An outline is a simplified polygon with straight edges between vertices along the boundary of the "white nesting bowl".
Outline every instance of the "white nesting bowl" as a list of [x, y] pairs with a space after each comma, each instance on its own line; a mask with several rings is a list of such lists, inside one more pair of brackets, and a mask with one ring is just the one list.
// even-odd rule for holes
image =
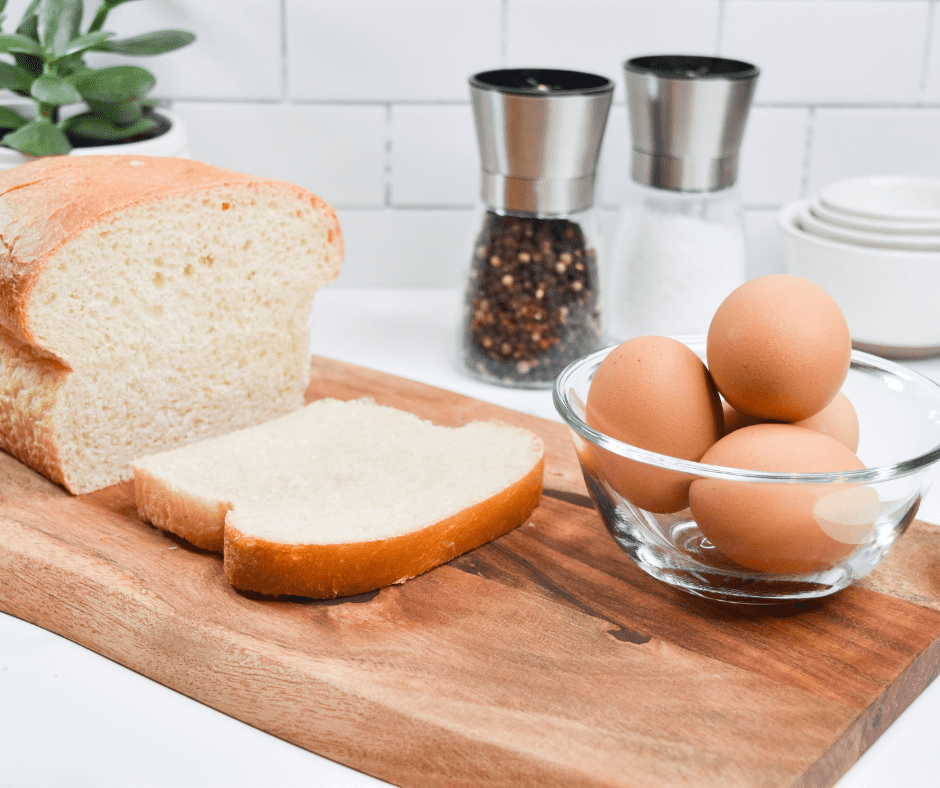
[[940, 221], [909, 221], [883, 218], [877, 219], [845, 213], [827, 208], [821, 201], [818, 195], [814, 195], [808, 198], [809, 209], [814, 217], [829, 224], [857, 230], [894, 235], [936, 236], [940, 239]]
[[871, 176], [837, 181], [825, 187], [819, 194], [820, 203], [833, 210], [866, 218], [921, 222], [940, 222], [940, 180], [925, 177], [889, 176]]
[[940, 286], [940, 252], [884, 249], [840, 242], [809, 233], [798, 226], [797, 215], [804, 201], [797, 200], [783, 207], [778, 214], [778, 225], [782, 233], [787, 272], [807, 279], [819, 285], [833, 297], [845, 315], [855, 347], [884, 357], [908, 359], [940, 355], [940, 313], [936, 301]]
[[940, 251], [940, 235], [885, 233], [868, 229], [858, 229], [832, 223], [814, 215], [809, 200], [801, 200], [797, 210], [797, 222], [802, 229], [812, 234], [844, 243], [888, 249], [923, 251]]

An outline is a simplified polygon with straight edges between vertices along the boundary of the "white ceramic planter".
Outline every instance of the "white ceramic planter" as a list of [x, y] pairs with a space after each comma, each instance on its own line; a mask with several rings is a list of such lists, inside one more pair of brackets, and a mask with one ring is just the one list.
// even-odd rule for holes
[[[158, 113], [172, 122], [170, 129], [158, 137], [138, 142], [74, 149], [67, 155], [112, 155], [116, 154], [150, 156], [162, 156], [188, 159], [192, 158], [185, 126], [182, 120], [172, 112], [161, 108]], [[35, 158], [11, 149], [0, 147], [0, 170], [7, 169]]]

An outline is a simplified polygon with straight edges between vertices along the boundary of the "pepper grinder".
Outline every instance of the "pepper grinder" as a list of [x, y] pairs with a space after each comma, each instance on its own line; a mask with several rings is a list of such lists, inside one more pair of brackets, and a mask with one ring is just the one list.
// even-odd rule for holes
[[472, 375], [487, 382], [522, 388], [548, 388], [566, 365], [600, 346], [602, 334], [598, 280], [598, 232], [593, 208], [596, 167], [615, 84], [605, 77], [581, 72], [550, 69], [505, 69], [478, 73], [469, 80], [481, 161], [482, 216], [471, 253], [461, 332], [461, 355], [464, 368]]
[[631, 181], [618, 218], [609, 273], [607, 318], [610, 340], [619, 341], [643, 334], [682, 335], [706, 333], [712, 316], [723, 299], [746, 279], [747, 271], [742, 209], [736, 185], [739, 151], [759, 69], [742, 61], [707, 56], [661, 55], [633, 58], [624, 64], [632, 145]]

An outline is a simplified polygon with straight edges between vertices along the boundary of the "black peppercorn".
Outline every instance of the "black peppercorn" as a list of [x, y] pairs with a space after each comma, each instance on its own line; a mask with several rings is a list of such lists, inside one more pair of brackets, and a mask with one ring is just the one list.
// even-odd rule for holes
[[472, 373], [490, 382], [525, 387], [547, 387], [570, 362], [598, 348], [601, 341], [600, 309], [598, 300], [596, 252], [586, 241], [581, 225], [569, 219], [503, 215], [487, 210], [475, 247], [465, 300], [463, 350], [465, 367]]

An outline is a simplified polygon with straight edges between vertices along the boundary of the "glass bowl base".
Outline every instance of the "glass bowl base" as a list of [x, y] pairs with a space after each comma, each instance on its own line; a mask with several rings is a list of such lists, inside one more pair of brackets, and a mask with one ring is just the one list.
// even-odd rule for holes
[[744, 570], [724, 570], [696, 562], [689, 557], [678, 561], [674, 555], [647, 543], [638, 543], [621, 533], [613, 533], [614, 539], [639, 568], [654, 578], [693, 595], [713, 600], [743, 604], [774, 604], [819, 598], [834, 593], [851, 584], [856, 578], [844, 568], [818, 573], [812, 577], [769, 574], [758, 575]]
[[651, 576], [676, 588], [703, 598], [748, 605], [775, 604], [814, 599], [830, 595], [850, 585], [866, 572], [849, 563], [824, 571], [799, 575], [755, 572], [730, 561], [706, 539], [687, 510], [668, 516], [659, 515], [651, 516], [641, 510], [626, 511], [622, 504], [614, 503], [596, 484], [589, 474], [584, 476], [596, 508], [603, 514], [602, 519], [614, 540], [639, 568]]

